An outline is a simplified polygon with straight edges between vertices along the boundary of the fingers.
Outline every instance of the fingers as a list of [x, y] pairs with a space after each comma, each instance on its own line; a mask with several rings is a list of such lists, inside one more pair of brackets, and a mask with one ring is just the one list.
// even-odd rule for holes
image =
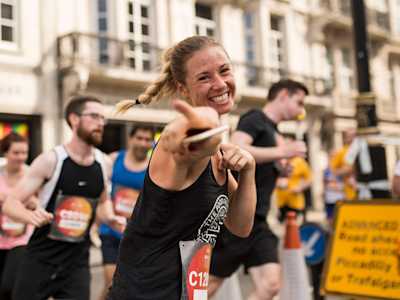
[[217, 163], [217, 167], [219, 170], [223, 170], [224, 169], [223, 162], [223, 157], [221, 151], [217, 151], [217, 161], [218, 159]]
[[184, 132], [180, 131], [179, 129], [171, 128], [170, 127], [172, 126], [167, 126], [163, 133], [161, 141], [161, 145], [164, 149], [164, 150], [168, 152], [175, 153], [181, 151], [183, 146], [181, 142], [185, 136]]
[[39, 208], [31, 212], [31, 224], [32, 224], [36, 227], [40, 227], [49, 223], [53, 220], [53, 214], [50, 213], [41, 208]]
[[[201, 126], [201, 119], [200, 118], [198, 114], [192, 106], [186, 102], [181, 100], [174, 100], [173, 102], [173, 106], [175, 109], [186, 117], [189, 123], [194, 125], [194, 127], [201, 128], [206, 126]], [[198, 124], [196, 123], [200, 123], [200, 124]]]
[[296, 143], [299, 151], [304, 152], [304, 154], [307, 150], [307, 147], [305, 143], [302, 141], [297, 141]]
[[176, 110], [184, 115], [189, 119], [195, 117], [195, 112], [192, 106], [187, 103], [187, 102], [180, 100], [176, 100], [173, 100], [172, 104], [175, 110]]
[[194, 129], [207, 129], [215, 127], [219, 125], [219, 119], [218, 114], [216, 110], [210, 107], [194, 107], [184, 101], [176, 99], [177, 100], [173, 100], [173, 107], [179, 112], [187, 119], [189, 126], [187, 129], [193, 128]]
[[118, 232], [122, 233], [125, 229], [127, 222], [125, 217], [115, 215], [111, 220], [110, 223], [111, 227], [118, 231]]
[[247, 168], [249, 168], [255, 165], [254, 158], [246, 151], [235, 145], [231, 144], [223, 144], [219, 147], [223, 152], [221, 165], [225, 168], [236, 171], [241, 171]]
[[127, 223], [126, 218], [121, 216], [117, 216], [117, 214], [114, 218], [114, 220], [117, 224], [125, 226]]
[[301, 141], [292, 141], [294, 142], [289, 142], [283, 145], [284, 152], [286, 157], [289, 158], [296, 156], [303, 157], [303, 158], [306, 156], [307, 148], [305, 143]]

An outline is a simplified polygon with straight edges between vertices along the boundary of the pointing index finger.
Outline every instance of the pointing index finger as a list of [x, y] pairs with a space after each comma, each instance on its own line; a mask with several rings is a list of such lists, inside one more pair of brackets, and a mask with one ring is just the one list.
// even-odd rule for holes
[[179, 112], [184, 115], [187, 119], [191, 120], [197, 118], [197, 116], [192, 106], [187, 103], [187, 102], [180, 100], [174, 100], [173, 103], [173, 107]]
[[202, 119], [192, 106], [186, 102], [181, 100], [174, 100], [173, 103], [173, 107], [179, 112], [185, 116], [189, 122], [191, 128], [196, 128], [200, 129], [205, 128], [209, 128], [209, 127], [206, 121]]

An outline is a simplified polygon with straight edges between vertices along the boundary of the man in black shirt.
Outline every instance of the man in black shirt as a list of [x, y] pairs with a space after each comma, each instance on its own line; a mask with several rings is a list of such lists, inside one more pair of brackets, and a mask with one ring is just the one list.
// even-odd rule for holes
[[290, 80], [281, 80], [271, 86], [267, 98], [267, 102], [262, 110], [256, 109], [250, 111], [241, 116], [238, 124], [237, 131], [233, 133], [231, 141], [252, 154], [257, 163], [255, 176], [257, 189], [257, 205], [252, 233], [248, 238], [240, 238], [233, 235], [227, 230], [223, 231], [214, 250], [212, 259], [209, 289], [209, 294], [213, 295], [225, 278], [229, 277], [243, 263], [246, 272], [250, 273], [255, 289], [248, 299], [271, 299], [278, 293], [280, 285], [280, 269], [277, 252], [277, 239], [266, 223], [266, 218], [270, 205], [271, 196], [279, 173], [284, 171], [285, 159], [297, 156], [305, 157], [306, 147], [304, 143], [299, 141], [285, 142], [278, 132], [277, 125], [282, 121], [295, 119], [304, 112], [304, 99], [308, 92], [307, 88], [301, 83]]
[[[125, 218], [114, 215], [111, 202], [107, 196], [106, 181], [107, 181], [105, 157], [95, 146], [101, 143], [105, 121], [103, 104], [96, 98], [84, 96], [73, 97], [66, 107], [65, 119], [72, 130], [72, 137], [68, 143], [57, 146], [51, 151], [42, 154], [35, 159], [26, 175], [11, 193], [3, 205], [3, 213], [16, 220], [25, 223], [34, 225], [36, 228], [27, 246], [26, 254], [21, 262], [13, 294], [13, 300], [41, 300], [51, 298], [60, 299], [89, 300], [90, 281], [89, 260], [89, 250], [90, 244], [88, 231], [96, 213], [102, 221], [121, 231], [126, 223]], [[33, 210], [26, 208], [28, 199], [39, 191], [40, 205]]]

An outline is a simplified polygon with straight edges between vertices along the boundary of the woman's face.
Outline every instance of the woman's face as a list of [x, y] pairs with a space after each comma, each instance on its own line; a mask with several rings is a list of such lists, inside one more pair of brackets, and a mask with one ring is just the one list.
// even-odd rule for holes
[[180, 92], [185, 96], [189, 98], [194, 106], [209, 106], [215, 109], [219, 115], [229, 112], [232, 108], [234, 104], [235, 90], [236, 90], [232, 67], [230, 61], [225, 52], [221, 47], [215, 46], [210, 46], [196, 52], [186, 63], [186, 80], [185, 85], [180, 86]]
[[7, 164], [8, 164], [13, 167], [16, 168], [22, 167], [25, 163], [28, 157], [28, 144], [25, 142], [13, 142], [10, 147], [8, 151], [4, 154], [7, 160]]

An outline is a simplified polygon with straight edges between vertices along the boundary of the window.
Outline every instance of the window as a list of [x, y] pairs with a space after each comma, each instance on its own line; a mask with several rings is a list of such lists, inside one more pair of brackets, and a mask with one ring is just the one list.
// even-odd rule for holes
[[244, 25], [245, 44], [246, 64], [246, 73], [247, 83], [251, 86], [255, 85], [260, 84], [259, 79], [259, 71], [256, 65], [256, 47], [255, 42], [256, 44], [255, 31], [255, 18], [254, 13], [250, 12], [245, 12], [243, 17]]
[[366, 3], [368, 7], [369, 8], [382, 12], [387, 12], [388, 8], [388, 5], [387, 0], [367, 0]]
[[282, 76], [285, 71], [285, 59], [286, 55], [284, 25], [284, 18], [280, 16], [275, 15], [271, 15], [270, 22], [270, 45], [269, 65], [272, 70], [272, 76], [271, 81], [277, 81]]
[[128, 53], [129, 57], [128, 62], [130, 67], [139, 71], [150, 71], [155, 66], [155, 53], [152, 52], [151, 44], [152, 40], [152, 29], [151, 25], [152, 23], [151, 0], [130, 0], [128, 3], [128, 41], [129, 51]]
[[326, 88], [331, 90], [334, 86], [334, 68], [333, 51], [331, 46], [329, 45], [325, 45], [325, 50], [326, 52], [324, 56], [325, 60], [324, 72], [323, 73], [324, 77], [326, 80]]
[[348, 48], [341, 48], [340, 51], [340, 68], [339, 73], [340, 87], [342, 91], [342, 92], [347, 93], [351, 92], [353, 90], [354, 86], [354, 76], [352, 68], [352, 59], [351, 55], [352, 53], [350, 49]]
[[400, 61], [398, 60], [394, 60], [389, 63], [388, 69], [389, 73], [390, 91], [390, 99], [393, 105], [397, 105], [399, 93], [398, 86], [400, 82], [399, 72], [400, 70]]
[[396, 91], [395, 78], [394, 68], [391, 66], [389, 66], [389, 73], [390, 91], [390, 96], [393, 101], [395, 101], [397, 93]]
[[395, 11], [393, 15], [394, 15], [395, 19], [395, 31], [398, 36], [400, 35], [400, 0], [396, 0], [395, 5]]
[[255, 57], [255, 37], [254, 18], [254, 14], [250, 13], [251, 12], [246, 12], [244, 15], [244, 21], [245, 29], [244, 27], [245, 39], [246, 60], [246, 62], [250, 63], [254, 63]]
[[339, 9], [341, 13], [345, 16], [351, 16], [351, 1], [347, 0], [340, 0], [339, 3]]
[[216, 23], [214, 19], [212, 6], [199, 3], [195, 3], [195, 34], [198, 35], [202, 35], [206, 36], [215, 37], [216, 29]]
[[378, 0], [370, 1], [372, 0], [367, 0], [367, 10], [368, 14], [367, 15], [368, 23], [375, 25], [384, 29], [388, 30], [390, 29], [390, 25], [388, 8], [388, 4], [387, 0]]
[[97, 3], [98, 28], [97, 28], [99, 33], [98, 50], [98, 59], [100, 64], [107, 64], [109, 61], [109, 53], [107, 35], [108, 30], [107, 9], [107, 0], [98, 0]]
[[0, 37], [1, 35], [0, 46], [1, 48], [12, 49], [16, 49], [17, 37], [17, 31], [16, 0], [0, 0]]

